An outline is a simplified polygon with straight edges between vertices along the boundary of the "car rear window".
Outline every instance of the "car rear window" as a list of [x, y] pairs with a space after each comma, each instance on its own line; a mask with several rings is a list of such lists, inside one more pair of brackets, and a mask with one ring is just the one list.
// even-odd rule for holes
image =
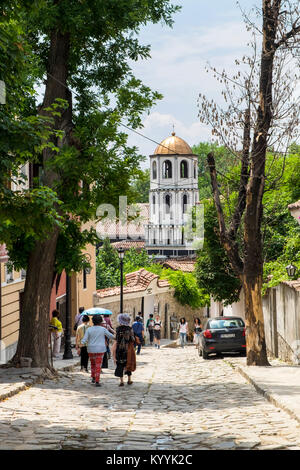
[[225, 319], [223, 320], [211, 320], [207, 328], [210, 329], [214, 329], [231, 328], [244, 327], [244, 323], [242, 319]]

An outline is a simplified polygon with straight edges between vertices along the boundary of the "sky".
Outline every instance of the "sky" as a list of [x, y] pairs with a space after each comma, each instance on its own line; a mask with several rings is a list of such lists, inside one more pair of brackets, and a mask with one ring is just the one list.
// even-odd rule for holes
[[[177, 135], [185, 140], [191, 146], [200, 142], [211, 140], [211, 132], [209, 128], [199, 122], [197, 102], [199, 92], [217, 101], [221, 101], [220, 86], [212, 76], [205, 71], [207, 62], [221, 72], [224, 68], [229, 72], [235, 70], [235, 59], [240, 58], [247, 50], [247, 43], [250, 38], [243, 21], [241, 12], [235, 0], [176, 0], [172, 2], [182, 6], [182, 10], [174, 16], [175, 22], [172, 29], [164, 25], [148, 25], [142, 29], [139, 37], [141, 44], [151, 44], [151, 59], [131, 63], [134, 74], [152, 89], [161, 92], [163, 97], [151, 110], [150, 114], [144, 116], [143, 123], [144, 127], [138, 131], [155, 141], [160, 142], [171, 134], [174, 128]], [[129, 131], [129, 144], [137, 146], [140, 152], [147, 156], [153, 153], [157, 145]], [[241, 7], [248, 13], [253, 5], [260, 6], [260, 0], [240, 0]], [[142, 167], [150, 166], [148, 158]]]

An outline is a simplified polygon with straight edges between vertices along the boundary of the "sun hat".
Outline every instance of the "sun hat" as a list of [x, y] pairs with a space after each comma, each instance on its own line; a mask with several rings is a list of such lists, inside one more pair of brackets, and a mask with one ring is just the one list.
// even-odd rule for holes
[[130, 314], [124, 313], [120, 313], [117, 318], [118, 323], [121, 325], [125, 325], [125, 326], [129, 325], [129, 324], [131, 320], [130, 316], [128, 315]]

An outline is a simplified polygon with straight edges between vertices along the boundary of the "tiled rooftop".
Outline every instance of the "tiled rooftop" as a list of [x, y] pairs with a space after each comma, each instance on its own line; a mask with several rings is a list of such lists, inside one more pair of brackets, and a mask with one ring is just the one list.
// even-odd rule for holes
[[[159, 276], [144, 269], [139, 270], [125, 275], [126, 280], [126, 284], [123, 288], [123, 294], [145, 291], [153, 280], [157, 279], [157, 285], [162, 288], [165, 287], [169, 287], [170, 283], [166, 280], [159, 280]], [[103, 298], [120, 295], [120, 286], [113, 287], [97, 290], [97, 295], [99, 298]]]
[[196, 261], [188, 258], [184, 259], [169, 259], [163, 262], [163, 266], [174, 270], [180, 270], [184, 272], [193, 272], [195, 268], [195, 265]]
[[111, 243], [111, 246], [117, 249], [122, 248], [125, 250], [130, 250], [128, 249], [134, 248], [138, 250], [142, 250], [145, 246], [145, 241], [123, 240], [125, 241], [120, 241]]
[[292, 288], [296, 290], [296, 291], [300, 291], [300, 278], [296, 279], [298, 280], [284, 281], [283, 280], [283, 284], [287, 285]]
[[300, 209], [300, 200], [296, 201], [296, 202], [289, 205], [288, 206], [289, 209], [292, 210]]

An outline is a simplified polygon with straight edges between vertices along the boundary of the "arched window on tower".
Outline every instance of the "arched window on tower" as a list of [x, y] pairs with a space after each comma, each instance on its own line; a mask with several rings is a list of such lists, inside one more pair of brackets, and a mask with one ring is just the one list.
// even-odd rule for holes
[[153, 214], [155, 214], [156, 207], [155, 206], [156, 202], [155, 195], [153, 195], [152, 198]]
[[165, 212], [166, 214], [170, 214], [171, 201], [171, 197], [168, 193], [165, 197], [165, 208], [166, 206]]
[[187, 211], [188, 198], [187, 194], [184, 194], [183, 197], [183, 213], [184, 215]]
[[188, 178], [188, 162], [186, 160], [182, 160], [184, 161], [181, 161], [180, 166], [180, 177], [183, 178]]
[[172, 165], [171, 161], [167, 160], [163, 162], [163, 178], [172, 178]]
[[155, 179], [157, 178], [157, 164], [155, 160], [152, 165], [152, 178]]
[[194, 177], [196, 180], [197, 176], [197, 163], [195, 160], [194, 165]]

